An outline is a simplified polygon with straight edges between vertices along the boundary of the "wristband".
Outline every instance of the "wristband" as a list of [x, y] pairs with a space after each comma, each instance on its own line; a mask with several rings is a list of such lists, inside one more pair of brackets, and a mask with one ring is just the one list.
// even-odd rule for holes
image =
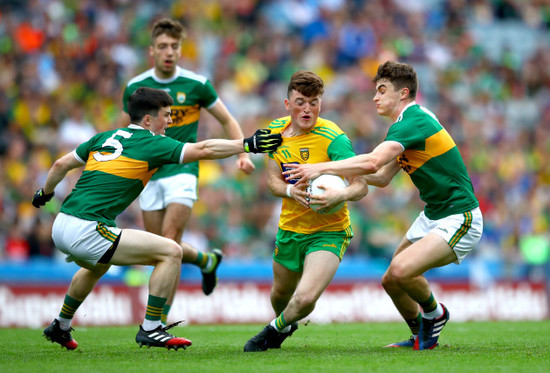
[[292, 186], [293, 185], [289, 184], [287, 186], [286, 193], [289, 198], [292, 198], [290, 191], [290, 190]]

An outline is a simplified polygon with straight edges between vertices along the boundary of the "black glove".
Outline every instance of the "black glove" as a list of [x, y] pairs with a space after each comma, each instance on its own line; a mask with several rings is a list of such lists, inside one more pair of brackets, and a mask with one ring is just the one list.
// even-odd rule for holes
[[250, 153], [263, 153], [272, 152], [276, 150], [278, 146], [282, 143], [282, 138], [280, 134], [271, 134], [271, 130], [267, 129], [260, 129], [255, 132], [253, 136], [243, 139], [243, 143], [245, 152]]
[[54, 192], [47, 194], [44, 193], [43, 188], [42, 188], [38, 190], [37, 190], [33, 197], [32, 202], [33, 206], [37, 208], [44, 205], [52, 199], [54, 195]]

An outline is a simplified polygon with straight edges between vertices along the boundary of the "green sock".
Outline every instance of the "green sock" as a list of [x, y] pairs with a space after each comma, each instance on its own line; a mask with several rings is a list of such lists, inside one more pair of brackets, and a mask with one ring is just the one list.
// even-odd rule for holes
[[419, 312], [416, 318], [414, 319], [405, 320], [407, 323], [410, 329], [412, 334], [416, 336], [418, 334], [422, 319], [422, 314]]
[[198, 266], [198, 267], [202, 269], [205, 268], [208, 262], [208, 255], [203, 253], [200, 251], [198, 251], [197, 259], [192, 263]]
[[66, 294], [63, 305], [60, 312], [59, 317], [66, 319], [72, 319], [79, 306], [83, 303], [80, 301], [76, 299], [71, 297], [67, 294]]
[[161, 298], [153, 295], [149, 295], [145, 317], [146, 320], [155, 321], [161, 321], [161, 316], [164, 306], [166, 302], [166, 298]]
[[433, 295], [433, 293], [431, 293], [429, 298], [425, 301], [423, 302], [419, 302], [419, 303], [421, 307], [425, 314], [426, 313], [431, 312], [435, 310], [436, 309], [438, 304], [435, 299]]
[[167, 317], [171, 307], [171, 305], [167, 304], [165, 304], [162, 311], [161, 318], [161, 324], [162, 322], [165, 326], [167, 323]]

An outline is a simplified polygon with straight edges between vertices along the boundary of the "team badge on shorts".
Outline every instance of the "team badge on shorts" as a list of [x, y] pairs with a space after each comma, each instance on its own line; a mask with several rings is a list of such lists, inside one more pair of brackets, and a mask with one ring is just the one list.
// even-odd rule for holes
[[275, 244], [274, 256], [278, 256], [279, 250], [278, 246], [276, 245]]
[[300, 151], [300, 155], [303, 160], [306, 161], [309, 159], [309, 148], [301, 148]]
[[186, 99], [186, 94], [183, 92], [178, 92], [177, 95], [177, 99], [178, 103], [184, 103]]

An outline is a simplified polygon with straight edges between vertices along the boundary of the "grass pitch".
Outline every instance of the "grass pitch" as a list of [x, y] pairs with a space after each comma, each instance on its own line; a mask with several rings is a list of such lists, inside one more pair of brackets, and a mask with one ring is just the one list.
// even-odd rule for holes
[[537, 322], [499, 322], [455, 323], [451, 321], [442, 332], [439, 348], [428, 351], [413, 351], [409, 349], [382, 348], [386, 344], [405, 339], [409, 336], [405, 323], [391, 323], [308, 325], [300, 324], [299, 330], [283, 344], [281, 349], [258, 353], [242, 353], [244, 343], [262, 329], [263, 325], [238, 325], [186, 326], [173, 328], [173, 334], [193, 340], [193, 345], [186, 350], [175, 351], [158, 348], [139, 348], [134, 340], [138, 327], [76, 327], [73, 337], [80, 343], [76, 351], [67, 351], [58, 345], [46, 341], [40, 329], [0, 329], [0, 372], [117, 372], [186, 372], [318, 372], [446, 372], [550, 372], [550, 320]]

